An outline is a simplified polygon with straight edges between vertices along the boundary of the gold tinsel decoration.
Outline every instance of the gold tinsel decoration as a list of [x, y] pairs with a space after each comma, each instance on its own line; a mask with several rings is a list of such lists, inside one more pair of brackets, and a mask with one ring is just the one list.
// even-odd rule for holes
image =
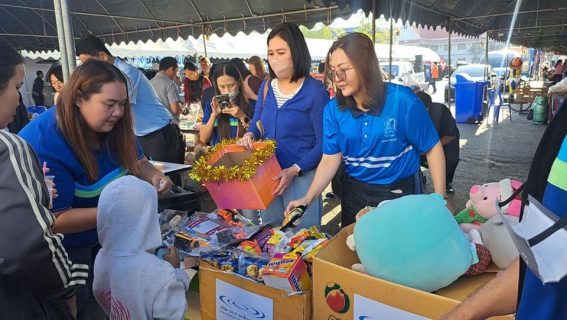
[[198, 181], [212, 182], [231, 181], [237, 180], [242, 181], [250, 180], [256, 174], [258, 166], [262, 165], [268, 159], [273, 156], [276, 148], [276, 142], [272, 140], [261, 140], [255, 142], [264, 142], [268, 144], [262, 148], [257, 148], [251, 152], [250, 158], [246, 159], [241, 166], [236, 165], [229, 167], [222, 165], [213, 168], [208, 162], [211, 157], [219, 150], [229, 145], [237, 144], [238, 139], [227, 139], [214, 146], [209, 153], [203, 156], [194, 163], [192, 171], [189, 175], [191, 179]]

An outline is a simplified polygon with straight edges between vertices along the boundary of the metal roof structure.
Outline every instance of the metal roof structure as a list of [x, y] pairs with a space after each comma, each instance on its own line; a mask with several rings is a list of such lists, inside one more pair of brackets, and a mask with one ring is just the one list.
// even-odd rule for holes
[[[510, 31], [510, 42], [515, 44], [566, 52], [567, 43], [564, 39], [564, 20], [567, 13], [567, 0], [69, 0], [74, 39], [92, 34], [102, 37], [106, 43], [154, 40], [193, 36], [230, 33], [234, 35], [239, 31], [250, 32], [254, 30], [262, 32], [284, 21], [292, 22], [309, 28], [319, 21], [328, 24], [338, 17], [347, 17], [360, 8], [368, 13], [375, 9], [376, 14], [412, 22], [424, 26], [448, 28], [452, 32], [475, 37], [487, 31], [492, 39], [505, 42]], [[31, 50], [52, 50], [58, 47], [55, 13], [53, 0], [3, 0], [0, 4], [0, 38], [7, 40], [17, 48]]]

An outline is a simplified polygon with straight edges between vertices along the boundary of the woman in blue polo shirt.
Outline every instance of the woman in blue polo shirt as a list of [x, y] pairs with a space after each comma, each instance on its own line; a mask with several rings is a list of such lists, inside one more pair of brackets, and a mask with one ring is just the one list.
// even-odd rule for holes
[[106, 315], [98, 305], [92, 294], [92, 280], [94, 258], [100, 248], [96, 229], [98, 198], [103, 188], [112, 181], [123, 175], [132, 174], [152, 184], [160, 195], [168, 194], [172, 182], [162, 173], [154, 168], [145, 157], [133, 131], [131, 108], [127, 93], [127, 80], [119, 69], [108, 63], [92, 59], [85, 62], [75, 70], [62, 92], [56, 108], [52, 108], [35, 119], [20, 132], [20, 136], [27, 140], [37, 153], [42, 162], [46, 162], [57, 186], [58, 196], [53, 202], [53, 212], [56, 217], [53, 232], [66, 234], [63, 243], [72, 262], [90, 266], [88, 285], [77, 289], [77, 319], [105, 319]]
[[304, 197], [290, 202], [286, 212], [299, 205], [309, 204], [318, 197], [334, 176], [341, 162], [344, 161], [347, 174], [343, 182], [342, 195], [342, 227], [354, 223], [357, 212], [366, 206], [377, 206], [381, 201], [398, 198], [404, 195], [415, 193], [415, 181], [414, 174], [420, 170], [420, 153], [426, 153], [434, 186], [435, 192], [445, 196], [445, 161], [441, 144], [434, 126], [422, 102], [406, 87], [384, 82], [372, 42], [366, 35], [359, 33], [352, 33], [336, 41], [329, 50], [326, 61], [327, 79], [333, 82], [338, 95], [325, 106], [323, 124], [324, 131], [323, 156], [312, 184]]

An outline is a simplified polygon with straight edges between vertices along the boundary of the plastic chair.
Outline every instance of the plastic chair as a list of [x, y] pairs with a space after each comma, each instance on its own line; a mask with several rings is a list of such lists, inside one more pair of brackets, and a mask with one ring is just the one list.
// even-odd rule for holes
[[487, 89], [488, 99], [487, 124], [489, 124], [490, 109], [493, 109], [492, 124], [498, 123], [500, 111], [501, 107], [508, 107], [509, 112], [510, 116], [509, 117], [510, 121], [512, 121], [512, 109], [510, 103], [504, 103], [501, 92], [499, 91], [498, 87]]

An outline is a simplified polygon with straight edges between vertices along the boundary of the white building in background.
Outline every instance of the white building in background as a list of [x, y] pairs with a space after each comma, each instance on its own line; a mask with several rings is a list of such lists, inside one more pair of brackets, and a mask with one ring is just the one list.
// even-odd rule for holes
[[[397, 40], [399, 44], [424, 47], [431, 49], [435, 52], [444, 60], [448, 62], [449, 54], [449, 46], [448, 42], [449, 34], [445, 29], [439, 27], [434, 30], [420, 27], [407, 25], [401, 28], [401, 33]], [[451, 64], [455, 66], [457, 62], [478, 63], [480, 59], [485, 53], [486, 33], [476, 38], [468, 37], [452, 34], [451, 39]], [[504, 43], [494, 41], [489, 38], [489, 51], [499, 50], [504, 48]]]

